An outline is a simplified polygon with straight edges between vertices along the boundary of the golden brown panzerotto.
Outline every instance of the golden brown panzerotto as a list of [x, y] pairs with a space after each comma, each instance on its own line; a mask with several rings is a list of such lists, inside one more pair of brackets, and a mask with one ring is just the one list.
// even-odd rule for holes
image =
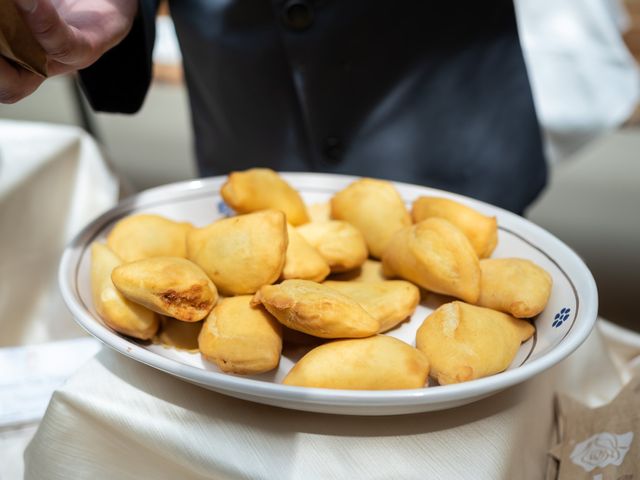
[[159, 323], [159, 318], [157, 314], [144, 307], [125, 298], [114, 285], [111, 279], [112, 270], [122, 264], [121, 259], [105, 245], [98, 243], [93, 243], [91, 250], [91, 267], [90, 274], [92, 295], [95, 308], [100, 316], [108, 326], [120, 333], [143, 340], [147, 340], [153, 337], [158, 329]]
[[470, 305], [459, 301], [455, 301], [441, 306], [426, 318], [418, 330], [416, 337], [416, 345], [427, 357], [431, 366], [431, 376], [443, 385], [467, 381], [495, 374], [504, 371], [512, 362], [522, 342], [531, 337], [535, 330], [531, 323], [491, 309]]
[[224, 298], [212, 311], [206, 319], [198, 339], [200, 352], [208, 360], [216, 364], [222, 371], [239, 374], [258, 374], [272, 370], [278, 366], [282, 348], [282, 332], [280, 323], [260, 305], [251, 306], [252, 295]]
[[193, 322], [201, 320], [206, 317], [218, 300], [218, 295], [216, 287], [203, 270], [192, 262], [186, 259], [177, 257], [154, 257], [121, 265], [115, 268], [111, 275], [113, 283], [125, 297], [158, 313], [188, 322]]
[[368, 255], [368, 250], [362, 233], [352, 225], [347, 222], [336, 220], [322, 222], [312, 222], [301, 226], [296, 229], [310, 245], [314, 247], [327, 262], [332, 272], [345, 272], [356, 268], [364, 263]]
[[116, 223], [107, 238], [107, 245], [125, 263], [147, 258], [161, 256], [186, 257], [186, 235], [193, 227], [190, 223], [173, 221], [158, 215], [148, 214], [139, 214], [126, 217]]
[[330, 269], [326, 260], [321, 256], [319, 252], [306, 241], [303, 236], [296, 231], [296, 228], [288, 224], [287, 228], [288, 236], [288, 245], [286, 253], [285, 262], [281, 276], [282, 279], [303, 279], [320, 282], [326, 278], [330, 273]]
[[382, 260], [385, 276], [399, 276], [433, 292], [450, 295], [472, 303], [477, 301], [480, 289], [480, 272], [478, 259], [467, 237], [456, 227], [446, 220], [434, 217], [405, 228], [396, 233], [389, 243]]
[[480, 261], [481, 276], [480, 289], [480, 296], [477, 303], [479, 305], [508, 313], [518, 318], [531, 318], [540, 313], [545, 307], [551, 294], [552, 280], [550, 275], [546, 271], [529, 260], [516, 258], [501, 258], [499, 259], [484, 259]]
[[332, 218], [346, 221], [354, 225], [363, 235], [371, 255], [376, 258], [380, 258], [392, 236], [399, 230], [411, 224], [411, 218], [402, 199], [391, 182], [368, 178], [364, 178], [354, 182], [343, 190], [335, 194], [331, 201], [331, 212]]
[[454, 224], [467, 236], [479, 258], [486, 258], [490, 256], [496, 247], [498, 239], [497, 224], [496, 218], [483, 215], [472, 208], [450, 199], [438, 197], [430, 197], [422, 196], [415, 200], [412, 207], [413, 222], [417, 223], [428, 218], [437, 217], [443, 218]]
[[321, 284], [305, 280], [286, 280], [280, 284], [263, 286], [254, 297], [253, 304], [260, 303], [286, 327], [321, 338], [356, 338], [370, 336], [378, 332], [380, 326], [379, 322], [370, 315], [355, 301], [339, 292]]
[[266, 168], [253, 168], [245, 171], [230, 173], [227, 182], [221, 187], [221, 194], [226, 203], [237, 212], [243, 214], [268, 209], [274, 209], [284, 212], [289, 223], [295, 226], [308, 222], [309, 218], [306, 208], [298, 192], [294, 189], [279, 175], [273, 170]]
[[340, 340], [330, 342], [315, 348], [305, 355], [292, 369], [282, 382], [287, 385], [339, 389], [381, 390], [396, 389], [410, 389], [424, 387], [429, 373], [429, 364], [427, 358], [420, 351], [405, 343], [392, 337], [378, 335], [367, 338]]
[[255, 293], [262, 285], [271, 284], [278, 279], [284, 266], [288, 241], [287, 228], [285, 216], [282, 212], [274, 210], [265, 210], [260, 212], [221, 219], [206, 227], [192, 230], [187, 237], [188, 257], [203, 269], [223, 294], [228, 296]]
[[399, 280], [388, 280], [390, 281], [363, 282], [326, 281], [322, 284], [338, 291], [351, 298], [361, 305], [364, 309], [368, 313], [380, 323], [379, 333], [388, 331], [413, 314], [420, 300], [420, 293], [418, 288], [410, 282]]

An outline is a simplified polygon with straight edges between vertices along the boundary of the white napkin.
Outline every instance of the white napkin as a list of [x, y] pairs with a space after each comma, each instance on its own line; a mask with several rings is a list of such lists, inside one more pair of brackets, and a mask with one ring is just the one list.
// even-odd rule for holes
[[561, 388], [595, 406], [613, 397], [622, 384], [619, 374], [609, 357], [601, 333], [596, 329], [585, 344], [567, 360], [532, 380], [476, 403], [451, 410], [414, 415], [381, 417], [351, 417], [306, 413], [249, 403], [199, 388], [105, 349], [54, 395], [40, 428], [25, 454], [27, 479], [204, 479], [381, 479], [470, 478], [479, 479], [541, 479], [544, 474], [552, 424], [554, 390]]
[[95, 142], [79, 128], [74, 127], [0, 120], [0, 346], [15, 346], [76, 337], [83, 334], [73, 321], [58, 292], [57, 279], [58, 262], [64, 246], [88, 221], [115, 204], [118, 197], [118, 180], [107, 167]]

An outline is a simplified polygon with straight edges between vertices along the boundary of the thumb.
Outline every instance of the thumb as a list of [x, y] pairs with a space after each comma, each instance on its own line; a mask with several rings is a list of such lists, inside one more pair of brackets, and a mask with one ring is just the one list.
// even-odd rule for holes
[[72, 65], [81, 63], [85, 57], [86, 47], [75, 29], [69, 25], [62, 19], [50, 0], [14, 0], [22, 11], [25, 21], [30, 28], [35, 38], [41, 45], [49, 58], [63, 64]]

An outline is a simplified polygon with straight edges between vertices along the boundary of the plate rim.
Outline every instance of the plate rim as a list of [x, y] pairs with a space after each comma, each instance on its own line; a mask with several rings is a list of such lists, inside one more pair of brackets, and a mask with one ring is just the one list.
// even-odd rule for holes
[[[76, 321], [83, 329], [106, 345], [132, 359], [185, 380], [232, 395], [236, 393], [283, 402], [317, 405], [354, 407], [387, 407], [430, 406], [495, 393], [534, 377], [567, 357], [585, 341], [595, 324], [598, 308], [597, 286], [589, 269], [573, 249], [549, 232], [530, 221], [502, 208], [462, 195], [425, 186], [392, 181], [397, 188], [422, 190], [422, 194], [433, 194], [480, 206], [500, 214], [501, 218], [515, 222], [563, 250], [563, 258], [572, 264], [572, 269], [579, 271], [582, 282], [576, 289], [584, 293], [578, 314], [583, 320], [563, 338], [557, 347], [527, 364], [487, 377], [458, 384], [407, 390], [347, 390], [291, 386], [197, 368], [163, 356], [119, 335], [94, 318], [90, 311], [86, 310], [71, 288], [70, 276], [78, 267], [83, 251], [100, 232], [105, 223], [114, 221], [132, 208], [147, 206], [152, 200], [167, 195], [185, 197], [189, 192], [215, 190], [226, 180], [227, 175], [223, 175], [160, 185], [125, 198], [90, 222], [67, 244], [61, 257], [58, 270], [58, 282], [63, 299]], [[306, 178], [346, 184], [363, 177], [337, 174], [300, 172], [278, 172], [287, 182], [296, 183]]]

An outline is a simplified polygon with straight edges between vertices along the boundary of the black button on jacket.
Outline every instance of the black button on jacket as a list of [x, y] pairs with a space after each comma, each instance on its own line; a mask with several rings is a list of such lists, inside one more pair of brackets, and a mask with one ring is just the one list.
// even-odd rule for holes
[[[285, 171], [321, 171], [373, 176], [427, 185], [462, 193], [521, 213], [545, 185], [546, 169], [537, 122], [511, 1], [475, 2], [344, 0], [174, 0], [170, 6], [182, 49], [196, 140], [196, 152], [201, 174], [212, 175], [261, 165]], [[80, 73], [84, 88], [94, 108], [105, 111], [134, 112], [140, 107], [149, 84], [156, 4], [151, 0], [142, 0], [139, 16], [130, 35], [94, 65]]]

